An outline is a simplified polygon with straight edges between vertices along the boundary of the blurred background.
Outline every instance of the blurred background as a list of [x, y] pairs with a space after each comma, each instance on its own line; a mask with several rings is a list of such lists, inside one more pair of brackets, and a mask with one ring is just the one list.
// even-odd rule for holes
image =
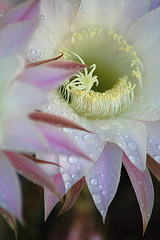
[[[120, 182], [117, 194], [109, 208], [105, 224], [102, 223], [101, 217], [94, 205], [91, 197], [86, 186], [84, 188], [79, 197], [77, 202], [73, 208], [60, 216], [56, 217], [62, 206], [59, 202], [51, 213], [46, 222], [43, 221], [44, 216], [43, 205], [43, 191], [40, 187], [29, 182], [22, 177], [21, 180], [23, 186], [24, 204], [24, 214], [27, 226], [23, 227], [18, 223], [18, 240], [138, 240], [142, 239], [142, 225], [141, 216], [138, 204], [128, 176], [124, 168], [123, 168]], [[152, 215], [143, 239], [146, 240], [160, 240], [160, 185], [156, 179], [152, 176], [155, 192], [155, 203]], [[0, 240], [15, 240], [14, 233], [5, 222], [1, 216], [0, 218]]]

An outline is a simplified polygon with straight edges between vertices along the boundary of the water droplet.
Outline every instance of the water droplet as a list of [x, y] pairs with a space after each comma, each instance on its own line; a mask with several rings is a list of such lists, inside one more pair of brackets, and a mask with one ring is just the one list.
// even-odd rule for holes
[[104, 176], [104, 174], [101, 174], [102, 179]]
[[131, 163], [135, 163], [135, 158], [132, 156], [128, 156], [128, 157], [131, 162]]
[[93, 195], [93, 198], [96, 204], [100, 204], [101, 202], [101, 196], [97, 194]]
[[68, 182], [64, 184], [66, 185], [65, 186], [66, 190], [68, 190], [71, 186], [72, 185]]
[[44, 20], [46, 18], [44, 17], [46, 16], [42, 15], [40, 16], [41, 20]]
[[158, 150], [160, 150], [160, 145], [158, 145]]
[[37, 53], [37, 51], [33, 49], [32, 48], [31, 53], [34, 55], [38, 54]]
[[160, 156], [155, 156], [154, 158], [159, 164], [160, 162]]
[[93, 141], [92, 144], [92, 146], [96, 147], [98, 145], [97, 141]]
[[98, 184], [98, 180], [94, 179], [90, 179], [92, 180], [90, 182], [92, 186], [97, 186]]
[[34, 42], [37, 43], [38, 41], [39, 40], [35, 39]]
[[137, 146], [135, 142], [129, 142], [128, 147], [133, 150], [136, 150]]
[[79, 167], [78, 165], [76, 169], [79, 171], [83, 170], [82, 169], [82, 168], [79, 164]]
[[92, 142], [92, 136], [90, 135], [85, 135], [84, 138], [85, 142]]
[[106, 191], [102, 191], [102, 195], [106, 196], [105, 195], [108, 193]]
[[147, 219], [148, 218], [149, 218], [151, 214], [148, 212], [146, 214]]
[[72, 179], [77, 180], [79, 178], [77, 174], [73, 174], [72, 177]]
[[138, 185], [142, 186], [142, 181], [139, 180], [137, 183], [138, 183]]
[[69, 156], [69, 160], [70, 164], [74, 165], [75, 164], [79, 161], [78, 160], [75, 156], [71, 156], [70, 158]]
[[99, 185], [99, 189], [102, 189], [103, 188], [102, 185]]

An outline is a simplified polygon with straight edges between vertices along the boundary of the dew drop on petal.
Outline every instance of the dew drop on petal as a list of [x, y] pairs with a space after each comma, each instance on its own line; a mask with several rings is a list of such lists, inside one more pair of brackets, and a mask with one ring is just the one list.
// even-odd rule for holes
[[103, 196], [107, 195], [107, 192], [106, 191], [102, 191], [102, 195], [105, 195]]
[[101, 202], [101, 196], [97, 194], [93, 195], [93, 198], [96, 204], [100, 204]]
[[42, 15], [40, 16], [41, 20], [44, 20], [46, 18], [44, 17], [46, 16]]
[[71, 186], [72, 185], [68, 182], [64, 184], [66, 185], [65, 186], [66, 190], [68, 190]]
[[70, 164], [74, 165], [75, 164], [78, 162], [77, 158], [75, 156], [71, 156], [70, 158], [69, 156], [69, 160]]
[[72, 177], [72, 179], [77, 180], [78, 179], [78, 175], [77, 174], [73, 174]]
[[160, 150], [160, 145], [158, 145], [158, 150]]
[[33, 49], [32, 48], [31, 53], [34, 55], [38, 54], [37, 53], [37, 51]]
[[142, 186], [142, 181], [139, 180], [137, 183], [138, 183], [138, 185]]
[[85, 135], [84, 138], [85, 142], [92, 142], [92, 136], [88, 135]]
[[98, 185], [98, 181], [95, 179], [91, 179], [90, 183], [91, 183], [92, 186], [97, 186]]
[[151, 215], [151, 213], [147, 212], [146, 215], [146, 216], [148, 219]]
[[137, 147], [135, 142], [129, 142], [128, 147], [133, 150], [136, 150], [136, 146]]

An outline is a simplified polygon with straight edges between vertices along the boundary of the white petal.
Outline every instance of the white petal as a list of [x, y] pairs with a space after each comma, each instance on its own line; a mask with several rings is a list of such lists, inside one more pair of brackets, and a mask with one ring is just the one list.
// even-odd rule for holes
[[143, 86], [140, 92], [135, 95], [135, 98], [132, 106], [121, 114], [121, 117], [131, 118], [134, 119], [148, 121], [155, 121], [160, 119], [160, 86], [159, 82], [160, 70], [159, 66], [150, 71], [145, 73], [143, 77]]
[[69, 34], [70, 30], [70, 25], [72, 22], [75, 16], [74, 11], [72, 6], [69, 2], [60, 0], [52, 1], [47, 0], [49, 1], [41, 1], [40, 19], [40, 23], [33, 37], [28, 46], [27, 54], [27, 58], [32, 61], [36, 61], [42, 59], [46, 59], [51, 58], [56, 55], [58, 55], [58, 51], [61, 50], [60, 47], [62, 48], [61, 44], [65, 37]]
[[99, 120], [95, 121], [95, 130], [100, 139], [105, 142], [107, 141], [115, 143], [121, 147], [128, 157], [131, 162], [140, 170], [142, 171], [145, 169], [146, 165], [146, 132], [145, 125], [141, 122], [129, 119], [116, 118], [116, 119], [112, 118], [108, 120]]
[[121, 169], [122, 161], [122, 151], [119, 147], [112, 143], [106, 143], [106, 144], [103, 151], [101, 155], [90, 170], [86, 175], [86, 181], [90, 192], [93, 198], [95, 204], [97, 208], [101, 214], [103, 218], [103, 222], [105, 219], [109, 204], [110, 204], [116, 193], [118, 185], [120, 178]]
[[128, 32], [126, 37], [128, 38], [130, 42], [134, 47], [138, 54], [138, 56], [142, 61], [145, 67], [145, 70], [153, 69], [156, 66], [160, 64], [159, 51], [160, 53], [160, 43], [159, 41], [160, 37], [160, 33], [159, 28], [160, 30], [160, 8], [158, 8], [146, 14], [130, 28]]

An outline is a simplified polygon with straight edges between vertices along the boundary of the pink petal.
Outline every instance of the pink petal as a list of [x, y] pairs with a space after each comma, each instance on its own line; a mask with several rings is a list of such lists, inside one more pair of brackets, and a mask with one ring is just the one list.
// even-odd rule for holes
[[0, 209], [0, 213], [4, 218], [7, 223], [11, 228], [14, 232], [15, 233], [15, 237], [17, 240], [17, 224], [15, 218], [11, 215], [2, 209]]
[[30, 114], [29, 113], [29, 118], [35, 121], [42, 122], [54, 125], [57, 127], [70, 128], [84, 131], [88, 132], [90, 131], [88, 131], [84, 128], [72, 121], [60, 116], [52, 114], [40, 112], [34, 112]]
[[59, 152], [63, 153], [74, 154], [84, 158], [89, 161], [92, 161], [88, 155], [83, 152], [80, 148], [78, 148], [76, 144], [68, 138], [68, 136], [61, 131], [55, 127], [47, 124], [40, 123], [36, 123], [36, 125], [41, 133], [48, 142], [52, 148], [54, 152]]
[[47, 97], [43, 92], [33, 86], [22, 82], [16, 81], [14, 81], [8, 88], [6, 92], [6, 93], [1, 101], [2, 107], [3, 112], [1, 113], [13, 116], [18, 115], [22, 115], [25, 113], [33, 111], [35, 109], [37, 109], [48, 102]]
[[32, 121], [24, 117], [16, 117], [18, 118], [13, 118], [5, 119], [3, 125], [3, 129], [1, 132], [2, 140], [1, 145], [1, 149], [5, 150], [26, 152], [34, 153], [36, 151], [48, 152], [52, 150], [44, 138], [32, 122]]
[[160, 183], [160, 164], [158, 163], [153, 159], [149, 156], [148, 155], [147, 162], [147, 166], [151, 171], [157, 179]]
[[46, 64], [43, 64], [39, 66], [26, 68], [23, 72], [19, 77], [18, 79], [25, 82], [30, 83], [39, 88], [42, 88], [42, 90], [49, 91], [54, 88], [56, 88], [66, 81], [68, 80], [68, 78], [75, 74], [81, 69], [87, 66], [82, 64], [70, 61], [54, 61]]
[[83, 178], [73, 185], [68, 192], [66, 196], [65, 202], [62, 208], [58, 214], [58, 216], [62, 214], [72, 208], [77, 200], [80, 193], [83, 187], [85, 182], [85, 178], [83, 176]]
[[19, 22], [29, 20], [35, 20], [39, 13], [39, 7], [40, 1], [38, 0], [31, 0], [33, 1], [28, 1], [18, 5], [10, 10], [10, 11], [5, 14], [2, 23], [2, 27], [7, 26], [5, 25], [16, 23], [14, 22]]
[[31, 21], [27, 21], [29, 22], [21, 22], [10, 24], [4, 28], [0, 30], [0, 54], [1, 58], [3, 56], [15, 54], [21, 52], [23, 47], [24, 48], [35, 28], [35, 24]]
[[[59, 200], [55, 195], [51, 194], [52, 193], [45, 188], [44, 190], [45, 206], [45, 221], [54, 207], [58, 202]], [[60, 173], [59, 173], [52, 177], [52, 178], [54, 182], [56, 188], [61, 196], [61, 197], [63, 196], [65, 192], [65, 188], [64, 183], [62, 177]]]
[[21, 222], [23, 222], [22, 213], [22, 204], [21, 187], [17, 176], [13, 168], [13, 167], [6, 156], [1, 152], [0, 155], [0, 207], [2, 208], [10, 214], [14, 216], [15, 218]]
[[148, 170], [146, 168], [146, 170], [142, 172], [137, 169], [128, 159], [124, 153], [123, 158], [123, 163], [127, 171], [132, 184], [138, 201], [142, 216], [143, 222], [143, 234], [144, 234], [151, 215], [154, 201], [154, 193], [152, 181]]
[[122, 160], [122, 150], [115, 144], [107, 142], [105, 146], [103, 151], [99, 158], [95, 163], [93, 166], [86, 175], [86, 181], [90, 192], [95, 204], [97, 208], [101, 214], [103, 219], [104, 222], [106, 220], [105, 219], [109, 204], [110, 204], [114, 197], [117, 191], [117, 188], [119, 183], [121, 170]]
[[51, 177], [47, 174], [36, 164], [28, 158], [25, 157], [20, 154], [12, 152], [5, 152], [5, 154], [13, 165], [18, 173], [19, 173], [25, 177], [29, 180], [33, 182], [38, 184], [43, 187], [45, 186], [46, 187], [57, 196], [58, 199], [62, 199], [61, 198], [54, 185], [54, 183]]

